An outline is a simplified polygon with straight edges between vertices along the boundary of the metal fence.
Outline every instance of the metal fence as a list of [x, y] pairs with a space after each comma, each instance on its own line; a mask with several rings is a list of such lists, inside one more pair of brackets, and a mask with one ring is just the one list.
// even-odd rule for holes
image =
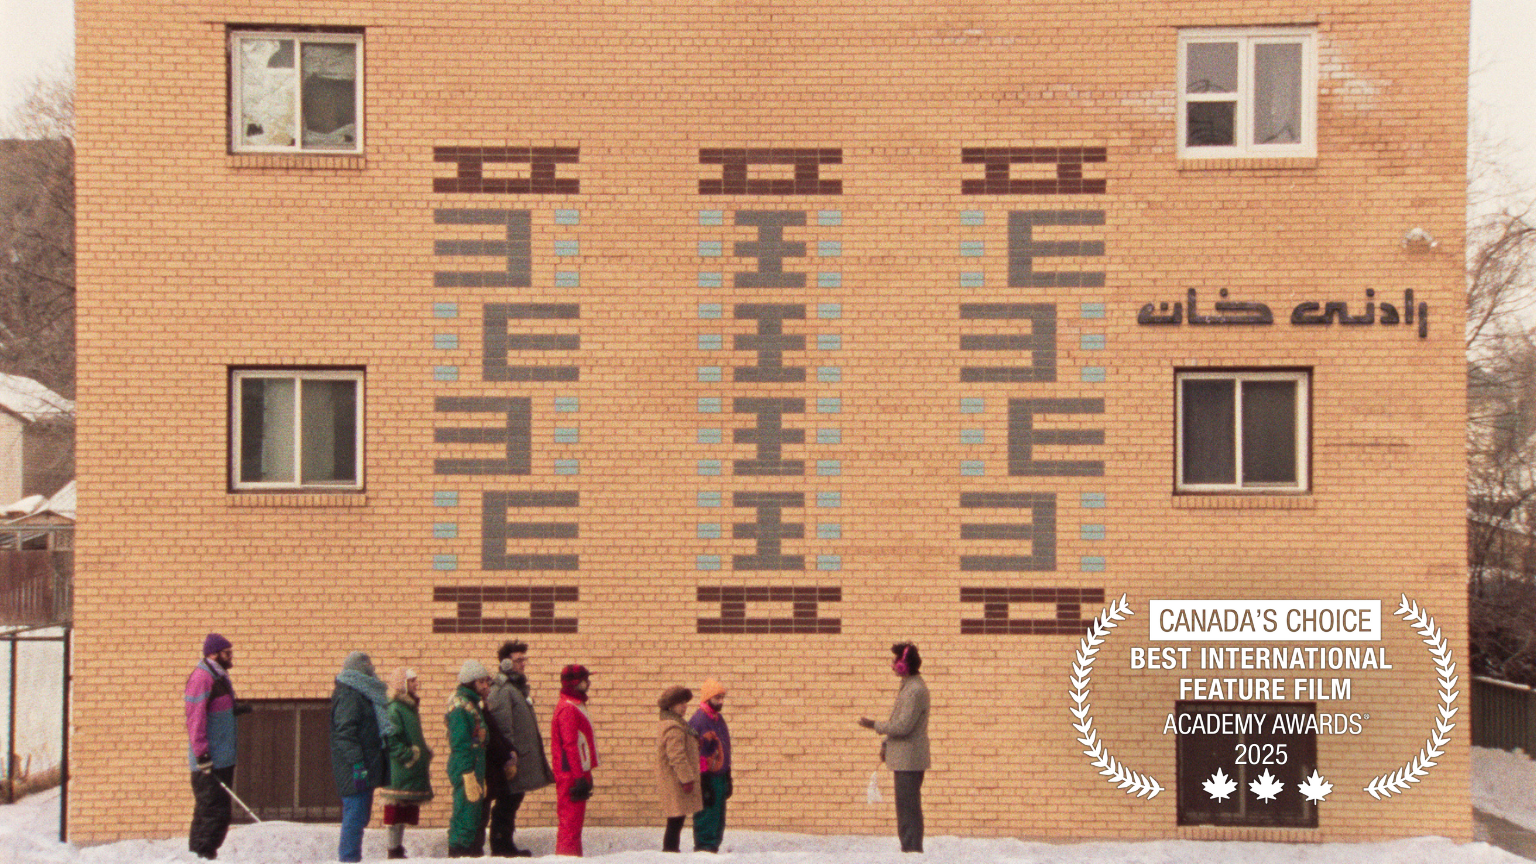
[[1471, 709], [1471, 733], [1473, 745], [1506, 750], [1520, 749], [1527, 753], [1536, 753], [1536, 693], [1532, 687], [1479, 676], [1473, 679]]

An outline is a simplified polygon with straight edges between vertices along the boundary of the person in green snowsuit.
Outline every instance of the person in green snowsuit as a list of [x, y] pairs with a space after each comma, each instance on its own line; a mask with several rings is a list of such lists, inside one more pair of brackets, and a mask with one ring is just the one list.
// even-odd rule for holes
[[480, 857], [484, 854], [486, 818], [485, 787], [487, 726], [483, 713], [483, 700], [491, 685], [491, 676], [480, 661], [470, 660], [464, 663], [458, 677], [459, 685], [449, 701], [445, 717], [450, 747], [447, 771], [453, 790], [453, 808], [448, 831], [449, 857]]
[[418, 678], [413, 670], [400, 668], [391, 677], [390, 690], [391, 702], [386, 713], [397, 730], [385, 743], [389, 766], [387, 786], [378, 790], [378, 795], [385, 800], [384, 823], [388, 828], [388, 859], [404, 859], [406, 855], [403, 843], [405, 824], [418, 825], [420, 804], [432, 800], [429, 769], [433, 753], [424, 738], [419, 713]]

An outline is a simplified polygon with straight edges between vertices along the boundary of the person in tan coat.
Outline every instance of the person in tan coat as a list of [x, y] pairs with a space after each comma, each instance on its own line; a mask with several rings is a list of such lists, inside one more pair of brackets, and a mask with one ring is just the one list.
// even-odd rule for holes
[[704, 809], [700, 784], [699, 734], [683, 719], [693, 693], [685, 687], [674, 686], [665, 690], [657, 702], [660, 713], [656, 767], [660, 806], [666, 821], [662, 852], [678, 852], [682, 827], [686, 817]]
[[921, 788], [925, 773], [931, 765], [928, 726], [930, 699], [928, 690], [919, 672], [922, 660], [916, 645], [909, 641], [892, 645], [891, 671], [901, 682], [889, 719], [882, 723], [866, 717], [861, 717], [858, 724], [883, 736], [881, 758], [894, 774], [898, 838], [903, 852], [922, 853], [924, 829], [921, 801]]

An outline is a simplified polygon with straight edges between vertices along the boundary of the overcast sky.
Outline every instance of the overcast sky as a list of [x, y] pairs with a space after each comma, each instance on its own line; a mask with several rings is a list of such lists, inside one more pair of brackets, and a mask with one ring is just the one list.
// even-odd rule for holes
[[[1472, 0], [1471, 109], [1475, 128], [1495, 142], [1494, 151], [1520, 179], [1519, 184], [1531, 191], [1529, 197], [1536, 198], [1536, 0]], [[0, 0], [0, 110], [8, 112], [21, 88], [47, 66], [68, 61], [73, 51], [73, 0]]]

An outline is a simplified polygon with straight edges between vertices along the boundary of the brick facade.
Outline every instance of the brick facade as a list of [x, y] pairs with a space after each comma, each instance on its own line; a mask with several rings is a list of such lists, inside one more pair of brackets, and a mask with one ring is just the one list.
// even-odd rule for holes
[[[1409, 16], [1379, 0], [1039, 5], [576, 3], [550, 8], [472, 1], [79, 2], [79, 516], [69, 832], [80, 842], [183, 831], [190, 811], [179, 690], [207, 630], [233, 639], [245, 699], [324, 699], [348, 650], [421, 671], [427, 732], [446, 751], [439, 715], [460, 662], [517, 635], [533, 643], [530, 677], [547, 724], [563, 662], [593, 669], [592, 713], [603, 761], [588, 819], [606, 825], [658, 824], [650, 758], [655, 696], [668, 684], [726, 681], [737, 753], [731, 826], [824, 833], [889, 833], [894, 814], [862, 800], [878, 743], [853, 721], [890, 707], [889, 643], [916, 640], [934, 701], [927, 833], [1067, 838], [1223, 838], [1343, 841], [1470, 832], [1465, 723], [1421, 783], [1380, 801], [1361, 787], [1413, 759], [1435, 726], [1436, 665], [1411, 625], [1391, 615], [1403, 594], [1424, 607], [1457, 651], [1465, 644], [1462, 293], [1467, 4], [1429, 4]], [[1345, 713], [1370, 714], [1360, 735], [1317, 735], [1318, 768], [1334, 786], [1311, 829], [1179, 827], [1174, 736], [1161, 730], [1179, 695], [1178, 673], [1130, 669], [1154, 599], [1378, 600], [1388, 670], [1355, 673]], [[1317, 154], [1263, 159], [1180, 159], [1175, 144], [1179, 28], [1281, 24], [1315, 27]], [[364, 33], [362, 155], [230, 153], [228, 32], [248, 24], [347, 28]], [[1310, 369], [1310, 485], [1304, 494], [1174, 494], [1176, 369]], [[364, 489], [345, 493], [231, 492], [231, 368], [269, 366], [364, 369]], [[1082, 753], [1067, 692], [1087, 624], [1124, 594], [1134, 613], [1106, 638], [1091, 672], [1094, 728], [1110, 754], [1168, 788], [1150, 800], [1116, 789]], [[1198, 300], [1212, 311], [1222, 292], [1273, 309], [1272, 325], [1198, 326], [1137, 323], [1143, 305]], [[1292, 324], [1297, 305], [1371, 301], [1383, 305], [1372, 326]], [[552, 824], [550, 792], [525, 803], [524, 824]], [[1404, 244], [1418, 226], [1439, 244]], [[423, 817], [446, 821], [443, 795]]]

